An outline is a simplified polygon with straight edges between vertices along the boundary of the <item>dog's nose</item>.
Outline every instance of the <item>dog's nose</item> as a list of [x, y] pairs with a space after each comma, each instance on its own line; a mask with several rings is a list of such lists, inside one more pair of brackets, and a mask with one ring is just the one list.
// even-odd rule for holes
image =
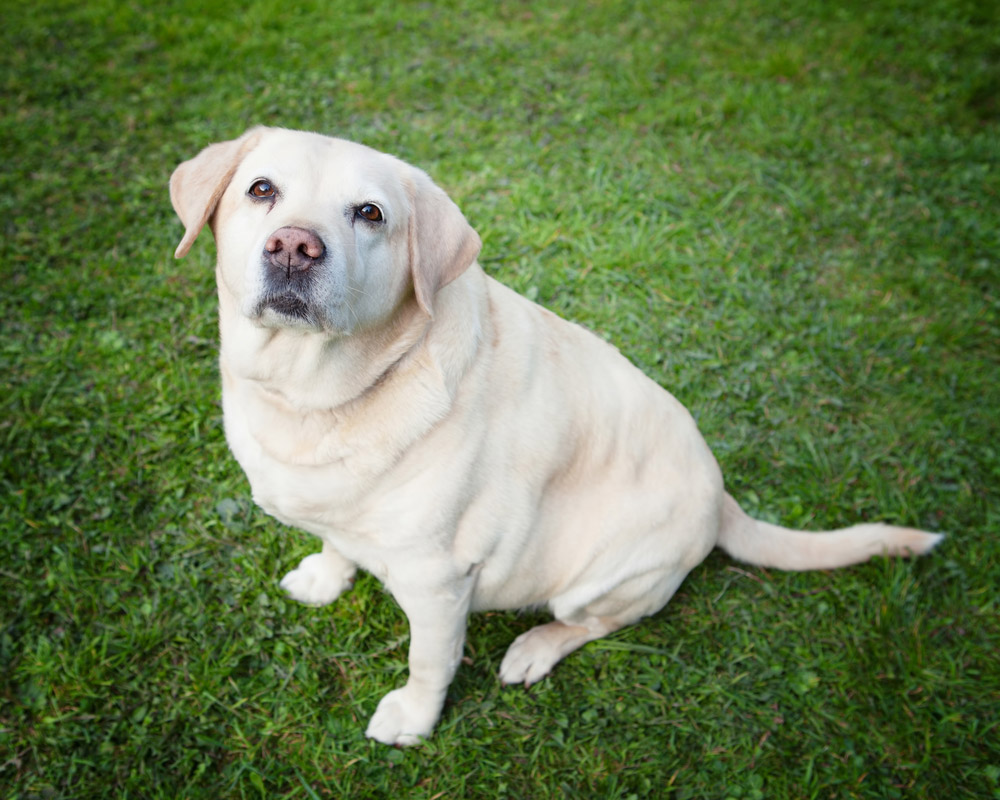
[[264, 248], [264, 258], [272, 266], [287, 273], [307, 271], [325, 254], [324, 242], [314, 232], [298, 227], [287, 226], [277, 230], [268, 239]]

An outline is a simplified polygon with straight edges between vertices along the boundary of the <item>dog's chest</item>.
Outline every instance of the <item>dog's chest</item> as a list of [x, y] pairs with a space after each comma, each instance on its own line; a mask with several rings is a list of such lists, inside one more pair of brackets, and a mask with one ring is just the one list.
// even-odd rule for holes
[[255, 502], [268, 513], [285, 523], [325, 538], [346, 535], [352, 539], [365, 538], [379, 528], [382, 503], [373, 504], [372, 499], [386, 483], [393, 483], [393, 474], [410, 440], [400, 434], [391, 417], [378, 425], [363, 424], [355, 418], [339, 419], [332, 416], [290, 414], [270, 403], [253, 389], [235, 382], [223, 388], [223, 406], [226, 437], [232, 452], [248, 477]]
[[357, 493], [357, 482], [345, 468], [335, 464], [316, 466], [289, 465], [275, 458], [261, 447], [259, 443], [242, 435], [242, 431], [228, 437], [231, 449], [246, 474], [251, 486], [254, 501], [269, 513], [287, 524], [311, 530], [319, 523], [325, 527], [333, 522], [338, 507]]
[[328, 525], [334, 523], [337, 510], [357, 497], [365, 482], [365, 476], [369, 471], [356, 455], [357, 450], [328, 431], [321, 436], [308, 426], [273, 415], [263, 415], [232, 398], [224, 397], [224, 416], [226, 436], [231, 450], [245, 472], [250, 483], [254, 499], [264, 510], [288, 524], [311, 530], [318, 524]]

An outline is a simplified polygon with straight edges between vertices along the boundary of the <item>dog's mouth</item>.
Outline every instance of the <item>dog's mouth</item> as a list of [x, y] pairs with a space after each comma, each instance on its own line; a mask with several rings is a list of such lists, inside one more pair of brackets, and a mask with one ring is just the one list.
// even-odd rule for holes
[[294, 292], [271, 293], [262, 298], [256, 305], [252, 316], [263, 324], [284, 322], [294, 324], [316, 326], [318, 321], [310, 305]]

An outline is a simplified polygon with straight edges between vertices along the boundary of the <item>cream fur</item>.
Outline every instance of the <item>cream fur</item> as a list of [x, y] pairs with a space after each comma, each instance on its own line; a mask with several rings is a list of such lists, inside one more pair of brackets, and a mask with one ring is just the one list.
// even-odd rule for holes
[[[228, 443], [249, 478], [255, 500], [271, 515], [320, 537], [323, 547], [282, 580], [283, 589], [300, 601], [325, 604], [350, 587], [358, 565], [382, 580], [411, 622], [408, 682], [382, 699], [366, 733], [385, 743], [412, 744], [431, 733], [460, 660], [467, 614], [470, 610], [547, 606], [556, 618], [513, 642], [499, 674], [504, 683], [533, 683], [576, 647], [662, 608], [684, 578], [717, 544], [748, 562], [800, 569], [848, 564], [878, 553], [924, 553], [939, 537], [916, 531], [874, 525], [813, 537], [753, 521], [725, 493], [719, 468], [688, 411], [605, 342], [524, 299], [486, 276], [475, 261], [481, 241], [458, 209], [424, 173], [390, 156], [350, 142], [300, 132], [255, 128], [237, 140], [212, 146], [178, 167], [171, 179], [171, 198], [186, 230], [177, 255], [185, 254], [203, 225], [210, 221], [217, 241], [224, 420]], [[269, 236], [284, 225], [307, 229], [323, 240], [326, 255], [303, 278], [308, 320], [260, 303], [291, 280], [267, 268], [261, 253]], [[278, 190], [272, 203], [250, 197], [247, 188], [264, 178]], [[382, 223], [363, 222], [355, 210], [372, 202], [382, 210]]]

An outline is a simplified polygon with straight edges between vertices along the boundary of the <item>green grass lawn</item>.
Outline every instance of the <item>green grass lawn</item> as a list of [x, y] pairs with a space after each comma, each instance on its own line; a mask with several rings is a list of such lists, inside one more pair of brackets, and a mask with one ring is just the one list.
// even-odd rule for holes
[[[277, 3], [41, 1], [3, 4], [0, 202], [0, 797], [26, 798], [1000, 798], [1000, 501], [1000, 13], [978, 0], [633, 2]], [[757, 516], [814, 529], [873, 517], [950, 534], [930, 558], [797, 575], [742, 567], [713, 554], [656, 617], [582, 649], [531, 690], [499, 687], [496, 675], [505, 647], [539, 615], [488, 613], [471, 619], [465, 659], [434, 737], [419, 749], [390, 749], [362, 737], [379, 697], [405, 678], [407, 621], [370, 577], [332, 607], [314, 610], [284, 600], [276, 581], [318, 544], [252, 508], [247, 484], [222, 439], [212, 244], [205, 234], [184, 262], [171, 257], [182, 231], [166, 196], [170, 170], [204, 146], [259, 123], [311, 129], [362, 141], [424, 167], [452, 194], [483, 238], [482, 265], [499, 280], [604, 336], [693, 410], [737, 498]]]

